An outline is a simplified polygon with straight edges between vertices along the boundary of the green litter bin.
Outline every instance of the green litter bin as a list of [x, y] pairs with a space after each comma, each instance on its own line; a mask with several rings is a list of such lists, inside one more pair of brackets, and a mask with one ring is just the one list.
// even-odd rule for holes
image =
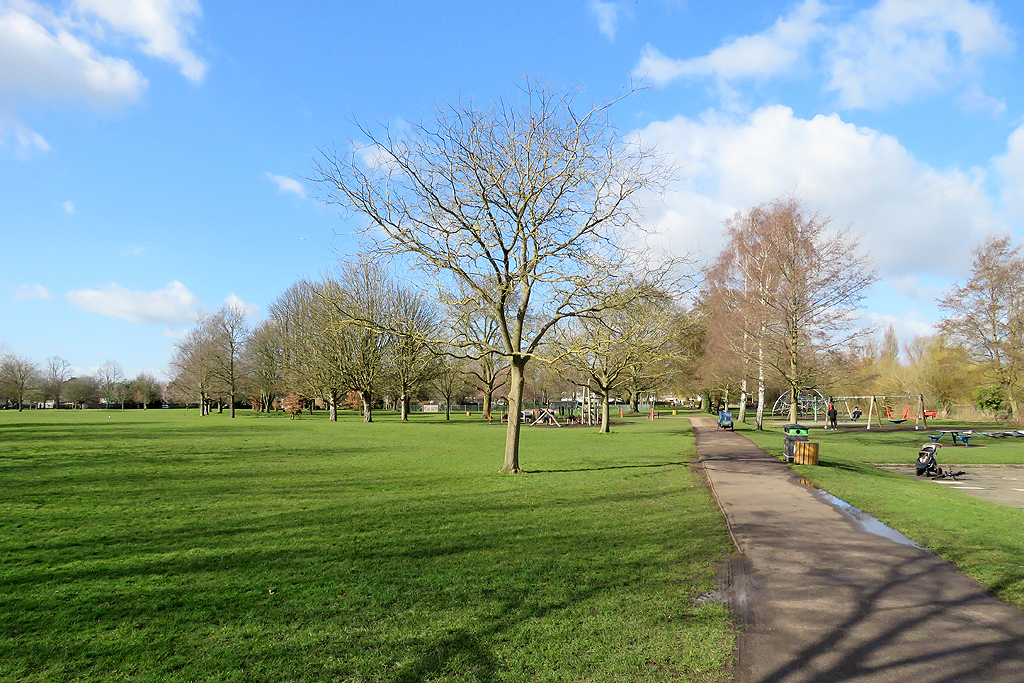
[[787, 462], [793, 462], [794, 458], [795, 442], [808, 442], [809, 427], [794, 423], [783, 425], [784, 435], [784, 443], [783, 454]]

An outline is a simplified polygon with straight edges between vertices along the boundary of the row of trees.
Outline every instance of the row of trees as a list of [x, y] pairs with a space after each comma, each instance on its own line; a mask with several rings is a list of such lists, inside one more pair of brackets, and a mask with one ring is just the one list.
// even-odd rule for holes
[[[858, 325], [856, 312], [876, 275], [870, 261], [847, 230], [828, 232], [829, 218], [808, 210], [796, 197], [787, 196], [758, 206], [726, 222], [727, 243], [706, 274], [699, 299], [700, 326], [704, 341], [700, 378], [705, 394], [738, 397], [743, 420], [749, 386], [757, 386], [757, 427], [761, 429], [766, 395], [814, 387], [832, 396], [925, 394], [931, 406], [945, 410], [966, 402], [1019, 420], [1024, 366], [1024, 260], [1009, 236], [990, 237], [973, 250], [973, 269], [967, 281], [950, 289], [937, 303], [944, 312], [935, 335], [917, 337], [906, 343], [900, 360], [900, 344], [892, 325], [878, 338], [875, 330]], [[790, 421], [796, 420], [796, 402], [790, 403]]]
[[[361, 405], [364, 421], [372, 422], [375, 402], [395, 406], [407, 421], [412, 399], [436, 397], [449, 407], [469, 396], [480, 398], [486, 415], [497, 397], [507, 400], [512, 366], [496, 349], [500, 341], [500, 324], [471, 297], [463, 297], [456, 306], [440, 306], [436, 300], [401, 282], [377, 261], [351, 262], [316, 281], [299, 280], [270, 305], [267, 318], [250, 331], [241, 310], [227, 305], [213, 315], [204, 315], [177, 346], [169, 391], [183, 400], [209, 406], [214, 397], [223, 397], [230, 405], [237, 394], [248, 396], [257, 410], [270, 410], [276, 398], [294, 394], [321, 401], [336, 421], [338, 408], [354, 397]], [[678, 379], [682, 358], [692, 359], [691, 317], [677, 307], [668, 296], [662, 295], [625, 309], [611, 309], [564, 323], [537, 350], [544, 362], [528, 375], [535, 393], [551, 401], [574, 395], [584, 385], [603, 398], [601, 431], [609, 431], [609, 400], [614, 396], [629, 396], [634, 409], [640, 396]]]
[[91, 375], [74, 375], [70, 362], [59, 356], [50, 357], [41, 365], [24, 356], [0, 350], [0, 401], [4, 406], [22, 410], [27, 404], [52, 404], [55, 408], [83, 406], [103, 402], [109, 407], [118, 405], [123, 409], [127, 403], [133, 403], [144, 408], [161, 399], [163, 387], [153, 375], [143, 372], [133, 378], [126, 377], [119, 363], [112, 361], [105, 362]]

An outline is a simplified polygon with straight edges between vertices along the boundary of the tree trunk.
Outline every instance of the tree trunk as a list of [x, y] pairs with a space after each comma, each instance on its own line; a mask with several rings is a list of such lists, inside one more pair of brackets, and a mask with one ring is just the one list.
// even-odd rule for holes
[[491, 408], [492, 398], [492, 390], [484, 391], [483, 398], [483, 415], [486, 419], [490, 419]]
[[741, 422], [745, 422], [746, 416], [747, 390], [747, 380], [743, 379], [741, 384], [740, 401], [738, 412], [738, 420]]
[[333, 422], [337, 422], [337, 405], [339, 392], [336, 390], [331, 390], [329, 396], [329, 421]]
[[599, 433], [610, 433], [610, 406], [609, 397], [610, 391], [606, 390], [602, 393], [601, 422], [599, 429]]
[[524, 371], [526, 360], [518, 357], [512, 359], [509, 370], [508, 411], [508, 421], [504, 465], [498, 472], [505, 473], [518, 473], [522, 471], [519, 466], [519, 442], [521, 422], [520, 415], [525, 382]]
[[759, 367], [758, 388], [758, 403], [756, 411], [755, 425], [756, 429], [760, 431], [763, 430], [764, 400], [765, 402], [765, 390], [764, 371], [763, 365]]
[[230, 417], [235, 419], [235, 394], [233, 390], [230, 394]]
[[408, 421], [409, 412], [410, 398], [404, 391], [399, 400], [400, 406], [400, 417], [401, 421], [406, 422]]
[[790, 384], [791, 402], [789, 413], [789, 419], [790, 423], [798, 423], [798, 402], [799, 386], [792, 383]]
[[639, 412], [638, 403], [638, 390], [632, 390], [630, 398], [630, 412], [635, 413]]
[[363, 404], [363, 419], [364, 423], [369, 423], [373, 422], [372, 415], [372, 394], [368, 391], [359, 391]]
[[446, 421], [450, 421], [451, 406], [451, 402], [450, 397], [445, 397], [445, 417]]

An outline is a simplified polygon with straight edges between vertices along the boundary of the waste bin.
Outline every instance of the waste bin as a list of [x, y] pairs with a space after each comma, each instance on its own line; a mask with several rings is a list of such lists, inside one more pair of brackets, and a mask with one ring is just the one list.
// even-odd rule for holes
[[797, 442], [808, 442], [808, 436], [809, 428], [796, 423], [791, 423], [783, 426], [785, 436], [783, 454], [787, 462], [794, 462], [795, 448], [794, 444]]

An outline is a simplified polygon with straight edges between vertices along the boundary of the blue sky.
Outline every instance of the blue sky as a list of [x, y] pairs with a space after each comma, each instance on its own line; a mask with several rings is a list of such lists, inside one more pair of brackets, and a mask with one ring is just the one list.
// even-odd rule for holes
[[736, 212], [793, 190], [842, 226], [850, 223], [876, 258], [882, 279], [869, 295], [865, 322], [894, 323], [902, 338], [928, 333], [938, 314], [934, 297], [970, 270], [970, 248], [990, 233], [1021, 235], [1024, 212], [1024, 96], [1021, 49], [1024, 10], [1020, 3], [959, 0], [883, 0], [879, 2], [716, 2], [657, 1], [281, 3], [180, 0], [0, 0], [0, 344], [39, 361], [60, 354], [80, 373], [116, 359], [128, 372], [164, 373], [175, 342], [199, 309], [214, 310], [227, 298], [244, 302], [258, 319], [272, 300], [299, 277], [314, 277], [355, 246], [349, 223], [321, 204], [307, 181], [317, 145], [346, 145], [355, 131], [350, 120], [419, 120], [440, 100], [464, 94], [486, 102], [507, 91], [526, 73], [564, 86], [581, 85], [587, 98], [607, 99], [641, 76], [650, 87], [616, 106], [612, 116], [623, 131], [638, 131], [682, 168], [683, 179], [663, 198], [650, 200], [646, 220], [662, 231], [664, 243], [679, 252], [697, 247], [710, 257], [721, 246], [721, 221]]

